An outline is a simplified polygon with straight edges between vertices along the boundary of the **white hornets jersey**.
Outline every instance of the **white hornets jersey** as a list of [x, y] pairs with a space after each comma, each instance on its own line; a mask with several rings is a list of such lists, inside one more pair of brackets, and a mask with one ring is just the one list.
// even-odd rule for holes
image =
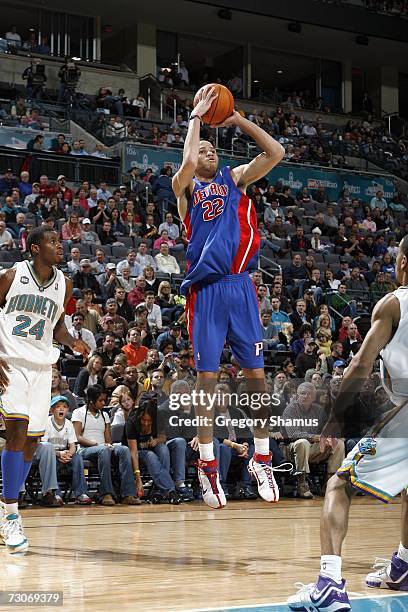
[[408, 400], [408, 286], [402, 286], [392, 293], [399, 300], [400, 310], [400, 319], [398, 327], [392, 339], [381, 352], [382, 359], [380, 363], [382, 382], [384, 387], [393, 403], [398, 404], [405, 400]]
[[6, 303], [0, 311], [0, 354], [8, 362], [21, 359], [36, 365], [50, 365], [56, 363], [59, 357], [59, 349], [53, 346], [53, 329], [64, 311], [64, 304], [66, 288], [65, 278], [62, 272], [56, 268], [53, 269], [53, 275], [49, 282], [43, 286], [37, 278], [33, 266], [29, 261], [15, 263], [15, 277], [6, 296]]

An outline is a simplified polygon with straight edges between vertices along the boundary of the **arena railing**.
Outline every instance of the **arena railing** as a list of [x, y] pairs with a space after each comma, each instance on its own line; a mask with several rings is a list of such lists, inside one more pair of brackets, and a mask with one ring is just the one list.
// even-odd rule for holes
[[5, 168], [11, 167], [14, 174], [19, 175], [23, 163], [29, 161], [32, 167], [31, 174], [35, 174], [35, 166], [41, 169], [41, 174], [45, 174], [54, 181], [61, 174], [65, 175], [68, 180], [78, 182], [88, 180], [92, 183], [96, 184], [102, 181], [115, 185], [121, 184], [121, 180], [120, 163], [119, 159], [109, 159], [97, 158], [90, 156], [79, 156], [63, 155], [50, 152], [28, 152], [24, 150], [13, 149], [5, 147], [0, 147], [0, 167]]

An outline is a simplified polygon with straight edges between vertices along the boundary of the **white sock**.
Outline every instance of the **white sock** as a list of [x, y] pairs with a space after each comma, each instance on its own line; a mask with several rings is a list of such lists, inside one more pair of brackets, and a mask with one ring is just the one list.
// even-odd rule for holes
[[215, 459], [214, 455], [213, 442], [205, 444], [203, 444], [199, 443], [199, 451], [200, 459], [207, 461], [210, 461]]
[[256, 438], [255, 436], [254, 440], [255, 446], [255, 452], [262, 455], [269, 455], [269, 438]]
[[14, 502], [16, 503], [6, 504], [7, 503], [4, 504], [5, 512], [5, 516], [7, 516], [11, 514], [18, 514], [18, 502]]
[[342, 579], [341, 572], [342, 560], [340, 556], [332, 555], [322, 555], [321, 558], [321, 564], [320, 575], [326, 577], [330, 578], [337, 583], [341, 583]]
[[408, 563], [408, 549], [403, 546], [402, 543], [400, 543], [397, 555], [398, 558]]

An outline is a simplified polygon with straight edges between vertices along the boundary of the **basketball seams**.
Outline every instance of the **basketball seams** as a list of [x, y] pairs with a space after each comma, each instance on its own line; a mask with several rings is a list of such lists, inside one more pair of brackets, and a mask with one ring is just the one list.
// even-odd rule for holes
[[[219, 84], [211, 84], [219, 95], [213, 103], [212, 107], [203, 115], [202, 120], [205, 124], [217, 126], [221, 124], [229, 117], [233, 114], [234, 108], [234, 99], [230, 91], [226, 87]], [[222, 112], [225, 110], [225, 114]], [[196, 100], [197, 93], [195, 97]], [[195, 108], [196, 103], [194, 105]]]

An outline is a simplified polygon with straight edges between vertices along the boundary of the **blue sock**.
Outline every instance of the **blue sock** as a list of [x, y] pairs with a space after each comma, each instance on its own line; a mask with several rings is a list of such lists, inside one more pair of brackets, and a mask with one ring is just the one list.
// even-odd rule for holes
[[3, 450], [1, 456], [1, 460], [3, 483], [3, 500], [18, 500], [19, 492], [22, 481], [21, 482], [24, 466], [24, 458], [23, 451], [15, 451]]
[[22, 469], [21, 480], [19, 490], [20, 490], [22, 486], [25, 482], [31, 468], [32, 462], [33, 461], [26, 462], [25, 460], [23, 463]]

